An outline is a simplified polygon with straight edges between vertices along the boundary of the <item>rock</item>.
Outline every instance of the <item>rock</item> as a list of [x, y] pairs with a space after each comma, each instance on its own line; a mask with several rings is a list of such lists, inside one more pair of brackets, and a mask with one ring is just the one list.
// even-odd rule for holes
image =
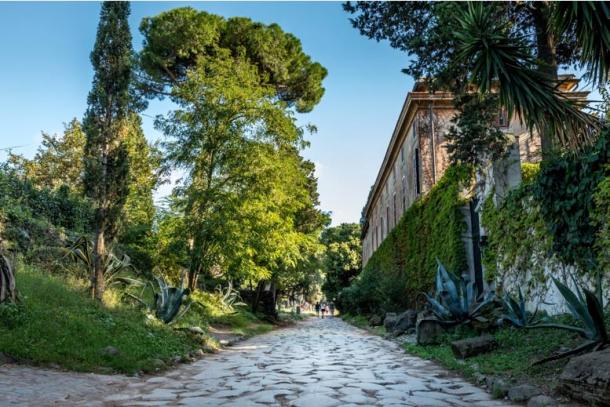
[[379, 326], [380, 326], [384, 323], [379, 315], [373, 315], [369, 320], [369, 325], [374, 327]]
[[456, 358], [464, 359], [469, 357], [488, 352], [498, 347], [498, 343], [494, 337], [490, 335], [484, 335], [476, 337], [451, 342], [451, 349]]
[[112, 346], [108, 346], [103, 349], [102, 349], [100, 353], [104, 356], [114, 357], [119, 355], [121, 353], [120, 352], [116, 347]]
[[474, 379], [477, 384], [481, 385], [487, 383], [488, 377], [483, 374], [479, 373], [475, 373], [474, 375]]
[[565, 367], [559, 379], [559, 383], [558, 390], [573, 399], [583, 401], [592, 405], [610, 406], [610, 348], [601, 351], [593, 352], [580, 356], [572, 358]]
[[187, 330], [191, 333], [204, 335], [205, 333], [205, 331], [201, 328], [197, 326], [192, 326], [194, 327], [188, 327]]
[[441, 337], [445, 331], [441, 323], [433, 319], [422, 319], [418, 321], [416, 329], [417, 343], [419, 345], [424, 345], [439, 344], [441, 341]]
[[556, 400], [548, 396], [544, 395], [540, 395], [533, 397], [528, 401], [527, 406], [528, 407], [556, 407], [559, 405]]
[[542, 393], [540, 389], [534, 386], [528, 384], [524, 384], [513, 387], [508, 390], [508, 398], [512, 401], [516, 401], [523, 402], [528, 400], [535, 396], [541, 395]]
[[386, 313], [385, 316], [383, 323], [384, 326], [387, 331], [392, 331], [397, 320], [397, 314], [395, 313]]
[[206, 354], [205, 353], [202, 349], [195, 349], [197, 350], [193, 351], [193, 355], [196, 357], [202, 357]]
[[392, 328], [392, 332], [397, 336], [416, 326], [417, 318], [417, 311], [413, 310], [408, 310], [397, 316], [396, 322]]
[[6, 364], [15, 363], [16, 361], [13, 357], [6, 353], [2, 352], [0, 352], [0, 366]]
[[151, 362], [151, 364], [154, 370], [160, 370], [166, 367], [166, 365], [164, 361], [160, 359], [152, 359]]
[[507, 395], [509, 390], [509, 386], [507, 382], [500, 378], [491, 378], [488, 382], [488, 387], [491, 393], [493, 398], [498, 399], [504, 399]]

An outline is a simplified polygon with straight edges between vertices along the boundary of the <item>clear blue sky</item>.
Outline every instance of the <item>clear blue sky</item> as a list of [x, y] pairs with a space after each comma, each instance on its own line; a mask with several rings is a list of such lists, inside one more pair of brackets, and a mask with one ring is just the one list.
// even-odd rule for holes
[[[133, 3], [130, 21], [136, 50], [140, 48], [142, 39], [137, 27], [143, 17], [155, 15], [165, 10], [186, 5], [225, 16], [244, 16], [266, 23], [277, 23], [286, 31], [294, 34], [301, 39], [304, 50], [328, 69], [329, 73], [324, 83], [326, 90], [325, 96], [313, 112], [299, 117], [301, 123], [312, 123], [318, 127], [318, 133], [310, 137], [311, 146], [303, 155], [315, 162], [318, 170], [322, 209], [332, 212], [333, 224], [358, 221], [370, 187], [374, 181], [405, 96], [414, 82], [399, 70], [408, 64], [406, 55], [389, 47], [388, 43], [378, 43], [361, 36], [351, 25], [340, 3], [215, 3]], [[96, 3], [0, 3], [0, 126], [0, 149], [13, 146], [24, 146], [13, 150], [31, 158], [40, 142], [41, 132], [62, 133], [63, 123], [75, 118], [82, 118], [92, 77], [89, 55], [94, 42], [100, 5]], [[144, 130], [150, 141], [163, 137], [153, 127], [151, 116], [166, 112], [169, 107], [166, 103], [153, 103], [144, 114]], [[157, 193], [158, 198], [169, 191], [167, 187]], [[0, 161], [7, 155], [0, 151]]]

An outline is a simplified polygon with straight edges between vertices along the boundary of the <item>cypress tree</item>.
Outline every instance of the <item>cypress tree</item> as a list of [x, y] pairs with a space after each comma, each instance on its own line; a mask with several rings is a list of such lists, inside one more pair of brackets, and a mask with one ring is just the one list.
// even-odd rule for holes
[[86, 135], [84, 162], [85, 171], [84, 178], [85, 191], [95, 207], [94, 269], [91, 277], [92, 283], [92, 294], [96, 299], [101, 300], [104, 292], [104, 263], [107, 247], [114, 239], [124, 203], [128, 192], [128, 158], [124, 137], [127, 130], [126, 124], [132, 104], [130, 89], [133, 56], [132, 39], [128, 23], [130, 5], [126, 2], [113, 2], [107, 1], [102, 6], [95, 45], [90, 57], [94, 70], [92, 88], [88, 96], [88, 105], [82, 125]]

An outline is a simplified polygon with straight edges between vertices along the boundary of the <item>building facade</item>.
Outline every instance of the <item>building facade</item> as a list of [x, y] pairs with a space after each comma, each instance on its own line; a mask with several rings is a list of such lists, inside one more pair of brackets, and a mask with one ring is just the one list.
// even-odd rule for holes
[[[403, 214], [417, 199], [426, 194], [443, 175], [449, 164], [445, 136], [451, 124], [451, 120], [457, 113], [453, 105], [453, 95], [448, 92], [440, 92], [430, 93], [424, 82], [417, 82], [406, 98], [379, 171], [363, 211], [362, 256], [364, 266], [378, 247], [396, 225]], [[509, 122], [507, 114], [503, 113], [498, 116], [498, 126], [513, 137], [515, 142], [510, 159], [517, 162], [517, 183], [520, 182], [520, 162], [535, 162], [539, 160], [540, 140], [535, 133], [531, 133], [514, 116]], [[560, 88], [572, 98], [586, 99], [587, 92], [576, 92], [578, 81], [572, 76], [563, 76]], [[465, 216], [470, 216], [466, 207]], [[515, 174], [511, 182], [515, 184]]]

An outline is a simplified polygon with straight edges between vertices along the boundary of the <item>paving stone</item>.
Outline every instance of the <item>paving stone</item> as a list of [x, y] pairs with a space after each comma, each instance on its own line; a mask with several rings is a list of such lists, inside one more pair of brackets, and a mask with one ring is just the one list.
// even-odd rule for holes
[[484, 391], [450, 374], [432, 363], [407, 354], [397, 345], [348, 325], [337, 318], [316, 319], [312, 318], [294, 326], [252, 338], [216, 354], [207, 355], [193, 364], [183, 364], [171, 371], [156, 377], [140, 378], [117, 376], [89, 375], [5, 365], [0, 370], [0, 405], [123, 406], [147, 405], [216, 406], [258, 407], [263, 406], [324, 407], [344, 406], [461, 407], [505, 407], [511, 404], [501, 400], [495, 401]]

